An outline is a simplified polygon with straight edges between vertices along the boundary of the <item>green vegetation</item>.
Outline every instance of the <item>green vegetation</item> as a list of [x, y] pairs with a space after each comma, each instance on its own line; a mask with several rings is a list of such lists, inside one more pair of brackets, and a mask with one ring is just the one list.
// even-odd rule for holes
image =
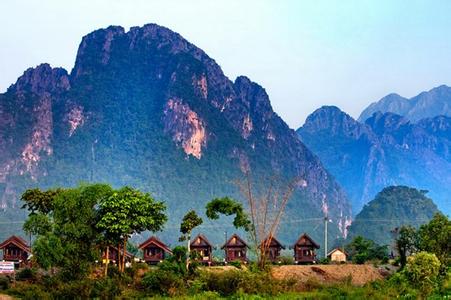
[[394, 229], [406, 225], [417, 227], [430, 221], [435, 213], [439, 212], [436, 206], [431, 199], [426, 196], [427, 191], [411, 188], [404, 186], [391, 186], [384, 189], [376, 195], [375, 199], [369, 202], [356, 217], [349, 229], [349, 237], [353, 238], [356, 236], [363, 236], [381, 245], [392, 245], [393, 238], [392, 233]]
[[194, 210], [191, 210], [184, 216], [182, 222], [180, 226], [180, 231], [182, 234], [181, 238], [180, 236], [180, 241], [182, 241], [186, 240], [187, 242], [187, 247], [186, 266], [187, 270], [189, 268], [191, 251], [190, 252], [191, 236], [192, 230], [196, 227], [202, 224], [203, 222], [202, 218], [200, 218]]
[[387, 246], [381, 246], [376, 244], [371, 240], [366, 239], [360, 236], [356, 236], [353, 241], [346, 246], [346, 252], [348, 253], [349, 257], [354, 263], [358, 264], [362, 264], [368, 261], [373, 260], [380, 260], [384, 262], [388, 261]]
[[[256, 262], [252, 261], [246, 265], [232, 263], [225, 267], [201, 267], [194, 261], [187, 266], [188, 249], [180, 246], [174, 248], [171, 256], [156, 266], [151, 266], [136, 262], [126, 268], [122, 260], [107, 269], [98, 262], [101, 252], [114, 242], [123, 243], [136, 231], [161, 229], [166, 219], [164, 204], [153, 200], [150, 195], [128, 187], [116, 190], [107, 185], [96, 184], [67, 189], [59, 189], [54, 192], [28, 191], [26, 197], [27, 208], [31, 208], [26, 228], [37, 236], [33, 249], [33, 268], [24, 268], [17, 273], [15, 284], [8, 277], [0, 277], [0, 288], [5, 293], [23, 299], [85, 299], [89, 298], [108, 299], [118, 298], [123, 299], [173, 297], [183, 299], [214, 299], [221, 298], [260, 299], [264, 298], [279, 299], [410, 299], [425, 298], [438, 299], [451, 293], [450, 239], [451, 233], [450, 219], [441, 214], [436, 214], [430, 222], [421, 226], [418, 230], [408, 227], [401, 227], [397, 240], [398, 248], [403, 250], [406, 257], [405, 267], [384, 279], [368, 283], [363, 286], [354, 286], [350, 277], [340, 282], [320, 282], [314, 278], [296, 278], [280, 279], [273, 277], [270, 265], [263, 268]], [[367, 262], [382, 264], [387, 260], [387, 248], [358, 235], [345, 247], [353, 262], [359, 264]], [[202, 219], [193, 211], [188, 211], [179, 228], [187, 241], [192, 229], [202, 223]], [[210, 206], [210, 212], [227, 213], [226, 208], [235, 207], [233, 200], [216, 200]], [[132, 244], [126, 243], [123, 249], [132, 248]], [[321, 268], [315, 267], [318, 273]]]

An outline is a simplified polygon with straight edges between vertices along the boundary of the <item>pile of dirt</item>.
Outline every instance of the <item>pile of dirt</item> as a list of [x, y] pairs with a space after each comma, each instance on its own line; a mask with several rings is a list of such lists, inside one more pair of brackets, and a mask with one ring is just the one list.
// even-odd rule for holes
[[274, 278], [279, 279], [297, 280], [299, 284], [306, 283], [309, 279], [323, 283], [338, 283], [350, 280], [353, 285], [363, 285], [369, 282], [384, 278], [383, 277], [379, 269], [371, 265], [339, 264], [341, 265], [290, 265], [274, 267], [271, 272]]

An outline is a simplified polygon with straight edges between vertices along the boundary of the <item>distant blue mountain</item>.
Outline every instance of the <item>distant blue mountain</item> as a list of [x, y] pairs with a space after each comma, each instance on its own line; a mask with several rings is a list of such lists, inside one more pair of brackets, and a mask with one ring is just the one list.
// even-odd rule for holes
[[307, 118], [306, 123], [296, 131], [304, 144], [320, 157], [322, 162], [344, 188], [351, 200], [354, 214], [358, 213], [364, 205], [385, 187], [393, 185], [407, 185], [418, 189], [430, 191], [428, 195], [435, 201], [439, 208], [447, 214], [451, 213], [450, 197], [451, 193], [451, 118], [446, 116], [439, 116], [423, 119], [415, 123], [402, 116], [392, 113], [386, 113], [376, 112], [363, 123], [358, 122], [338, 108], [329, 106], [318, 109]]
[[451, 87], [444, 85], [434, 88], [429, 91], [420, 93], [420, 94], [410, 99], [404, 98], [397, 94], [389, 94], [377, 102], [371, 104], [362, 112], [358, 120], [363, 123], [375, 113], [379, 111], [383, 113], [388, 112], [395, 113], [404, 117], [413, 122], [419, 121], [421, 119], [434, 117], [440, 115], [451, 116]]

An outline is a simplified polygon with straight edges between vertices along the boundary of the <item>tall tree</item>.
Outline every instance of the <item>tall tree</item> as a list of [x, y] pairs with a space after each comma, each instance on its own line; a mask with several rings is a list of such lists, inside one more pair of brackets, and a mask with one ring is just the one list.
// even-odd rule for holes
[[51, 189], [44, 191], [39, 190], [41, 189], [36, 188], [34, 189], [28, 189], [22, 194], [21, 199], [24, 203], [22, 206], [22, 209], [27, 209], [32, 214], [39, 213], [46, 214], [50, 213], [53, 209], [54, 201], [57, 195], [63, 191], [62, 189]]
[[[61, 271], [62, 278], [68, 280], [81, 278], [88, 272], [91, 265], [98, 257], [98, 242], [100, 235], [95, 226], [96, 222], [96, 207], [100, 200], [112, 190], [108, 185], [96, 184], [92, 185], [81, 185], [76, 188], [60, 190], [55, 195], [52, 190], [44, 192], [26, 192], [22, 198], [29, 200], [24, 207], [29, 209], [31, 213], [25, 224], [24, 229], [37, 235], [36, 243], [33, 247], [34, 256], [38, 264], [46, 268], [58, 267]], [[52, 197], [33, 198], [32, 194], [41, 196], [50, 194]]]
[[182, 222], [180, 227], [180, 231], [182, 234], [181, 238], [180, 236], [180, 241], [187, 240], [187, 250], [188, 254], [186, 258], [186, 269], [188, 270], [190, 262], [190, 258], [191, 250], [190, 251], [191, 236], [192, 230], [196, 227], [202, 224], [203, 222], [202, 218], [198, 216], [196, 212], [193, 210], [191, 210], [183, 217]]
[[125, 187], [115, 191], [109, 196], [100, 200], [98, 211], [98, 220], [96, 227], [102, 231], [107, 241], [118, 241], [118, 252], [122, 251], [119, 261], [119, 269], [122, 273], [125, 268], [125, 261], [127, 245], [128, 240], [132, 234], [142, 232], [147, 230], [152, 231], [160, 231], [167, 220], [167, 216], [164, 212], [166, 208], [165, 203], [156, 201], [147, 193], [143, 193], [140, 191], [129, 187]]
[[419, 236], [420, 244], [419, 246], [421, 250], [429, 252], [435, 254], [440, 261], [443, 267], [449, 266], [451, 263], [451, 220], [446, 216], [441, 213], [437, 213], [430, 222], [421, 226], [420, 227], [418, 232]]
[[400, 256], [400, 260], [401, 268], [404, 268], [407, 262], [407, 257], [412, 254], [416, 252], [418, 248], [418, 236], [417, 231], [414, 227], [410, 226], [402, 226], [398, 231], [398, 236], [396, 240], [396, 247]]
[[298, 178], [288, 181], [281, 180], [275, 177], [263, 178], [258, 180], [256, 185], [253, 180], [250, 172], [247, 172], [244, 181], [235, 181], [243, 196], [247, 201], [247, 205], [250, 222], [248, 229], [253, 245], [253, 249], [257, 254], [259, 265], [262, 269], [265, 266], [269, 247], [272, 240], [275, 236], [278, 230], [287, 204], [297, 186], [302, 186], [302, 180]]

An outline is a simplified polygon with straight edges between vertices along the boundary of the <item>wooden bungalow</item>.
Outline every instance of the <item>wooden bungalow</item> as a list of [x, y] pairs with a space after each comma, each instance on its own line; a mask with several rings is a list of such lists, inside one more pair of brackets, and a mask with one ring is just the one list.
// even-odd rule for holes
[[240, 261], [247, 262], [247, 256], [246, 254], [248, 246], [247, 243], [236, 234], [233, 234], [228, 240], [228, 241], [220, 248], [225, 250], [225, 261], [227, 262], [236, 261]]
[[[118, 248], [114, 246], [110, 246], [108, 250], [108, 256], [110, 263], [114, 263], [118, 262]], [[134, 257], [134, 255], [127, 251], [126, 250], [126, 255], [125, 262], [127, 263], [131, 263]], [[104, 264], [106, 260], [106, 250], [103, 250], [102, 253], [102, 257]], [[121, 249], [121, 253], [122, 255], [122, 251]]]
[[162, 261], [166, 258], [167, 254], [173, 254], [170, 248], [155, 236], [151, 236], [151, 237], [139, 245], [139, 249], [143, 249], [143, 258], [146, 263], [152, 264], [156, 264]]
[[200, 263], [211, 265], [212, 261], [212, 253], [213, 247], [212, 245], [204, 235], [200, 234], [199, 234], [191, 241], [190, 246], [191, 251], [197, 253], [197, 257], [199, 257], [195, 260]]
[[327, 256], [332, 262], [346, 262], [347, 258], [347, 254], [344, 250], [339, 248], [335, 248], [328, 253]]
[[[272, 237], [270, 243], [269, 241], [269, 246], [266, 251], [266, 257], [272, 262], [277, 262], [280, 256], [281, 252], [282, 249], [286, 249], [285, 248], [275, 237]], [[269, 237], [262, 241], [262, 242], [260, 246], [261, 248], [263, 244], [268, 242]]]
[[25, 240], [20, 237], [13, 235], [0, 244], [0, 249], [3, 250], [3, 260], [7, 261], [11, 261], [15, 262], [19, 264], [19, 266], [23, 266], [28, 264], [28, 258], [31, 254], [31, 250], [29, 246]]
[[294, 251], [294, 257], [295, 263], [299, 264], [306, 263], [314, 263], [316, 262], [316, 258], [315, 249], [319, 249], [320, 247], [312, 238], [305, 233], [303, 233], [299, 238], [293, 247]]

